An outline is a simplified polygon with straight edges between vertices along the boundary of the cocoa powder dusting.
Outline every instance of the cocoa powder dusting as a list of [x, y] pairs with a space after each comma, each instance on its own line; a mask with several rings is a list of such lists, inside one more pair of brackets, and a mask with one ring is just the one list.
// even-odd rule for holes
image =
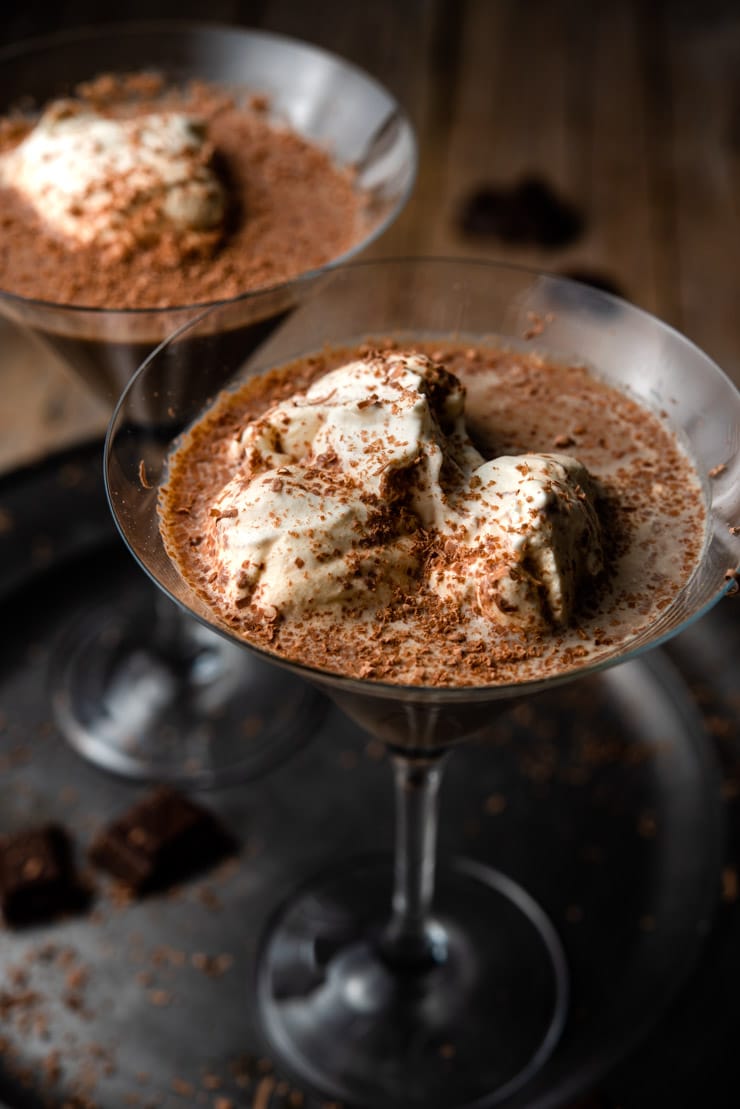
[[[352, 171], [335, 166], [328, 152], [268, 118], [265, 98], [253, 95], [238, 99], [213, 86], [196, 82], [182, 89], [165, 89], [155, 74], [106, 75], [77, 89], [80, 99], [100, 113], [121, 118], [167, 110], [190, 114], [206, 122], [210, 157], [226, 187], [229, 208], [223, 233], [192, 235], [172, 228], [126, 252], [104, 251], [94, 245], [81, 246], [49, 231], [42, 219], [13, 188], [0, 185], [0, 290], [58, 304], [116, 309], [162, 308], [216, 301], [281, 282], [339, 257], [364, 235], [364, 196], [355, 188]], [[33, 120], [16, 115], [0, 120], [0, 156], [20, 141], [31, 128]]]

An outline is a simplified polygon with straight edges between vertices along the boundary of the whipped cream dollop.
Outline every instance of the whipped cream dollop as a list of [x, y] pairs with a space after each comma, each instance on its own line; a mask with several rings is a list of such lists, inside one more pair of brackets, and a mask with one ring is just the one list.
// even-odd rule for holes
[[271, 618], [349, 606], [361, 613], [423, 588], [488, 620], [526, 625], [561, 624], [570, 619], [580, 581], [601, 571], [603, 565], [595, 486], [584, 467], [570, 456], [525, 454], [484, 460], [465, 430], [464, 390], [457, 378], [422, 354], [393, 352], [369, 356], [323, 375], [305, 391], [275, 405], [243, 428], [230, 446], [235, 473], [214, 502], [203, 541], [212, 572], [212, 584], [227, 607], [254, 609]]
[[524, 624], [567, 623], [576, 604], [578, 584], [603, 570], [600, 524], [595, 508], [596, 489], [589, 473], [575, 458], [560, 454], [501, 456], [476, 468], [471, 477], [472, 492], [462, 492], [447, 522], [455, 535], [444, 545], [444, 567], [433, 570], [432, 581], [437, 592], [459, 602], [464, 601], [487, 618]]
[[73, 101], [58, 101], [48, 106], [26, 138], [0, 158], [0, 182], [17, 190], [52, 230], [78, 244], [100, 243], [128, 248], [138, 239], [160, 232], [166, 227], [193, 232], [211, 231], [220, 227], [225, 213], [225, 192], [211, 164], [212, 154], [201, 120], [173, 111], [116, 119], [103, 116]]

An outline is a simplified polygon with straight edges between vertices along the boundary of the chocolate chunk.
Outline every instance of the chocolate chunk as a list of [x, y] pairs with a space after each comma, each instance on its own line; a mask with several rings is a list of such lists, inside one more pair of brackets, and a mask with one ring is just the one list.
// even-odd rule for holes
[[90, 859], [96, 865], [108, 871], [140, 894], [162, 888], [195, 875], [234, 851], [237, 844], [211, 812], [168, 787], [162, 787], [142, 800], [101, 831], [90, 849]]
[[15, 926], [47, 921], [65, 913], [82, 909], [89, 900], [89, 893], [79, 882], [74, 868], [70, 840], [62, 827], [51, 824], [30, 829], [0, 838], [0, 901], [4, 918], [8, 924]]
[[578, 238], [584, 228], [584, 219], [574, 206], [556, 193], [546, 181], [534, 176], [524, 178], [515, 186], [502, 188], [483, 186], [472, 192], [461, 207], [459, 221], [461, 231], [467, 236], [483, 238], [493, 237], [510, 244], [536, 244], [548, 247], [564, 246]]

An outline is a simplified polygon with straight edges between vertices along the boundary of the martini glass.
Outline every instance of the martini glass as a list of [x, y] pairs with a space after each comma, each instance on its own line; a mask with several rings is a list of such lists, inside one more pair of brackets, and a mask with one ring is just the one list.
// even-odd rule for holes
[[[204, 358], [199, 374], [188, 378], [188, 397], [181, 387], [180, 363], [189, 337], [213, 329], [221, 309], [213, 309], [160, 346], [134, 377], [120, 400], [106, 439], [105, 468], [109, 501], [118, 526], [137, 561], [170, 597], [224, 636], [232, 634], [184, 581], [166, 554], [158, 527], [157, 488], [166, 478], [173, 433], [187, 429], [220, 390], [324, 347], [392, 336], [407, 344], [417, 338], [512, 345], [594, 365], [600, 375], [656, 411], [661, 409], [703, 476], [709, 522], [701, 558], [688, 583], [650, 628], [588, 665], [541, 680], [470, 688], [407, 686], [356, 679], [286, 661], [238, 640], [244, 649], [271, 660], [285, 677], [300, 674], [328, 693], [346, 714], [386, 745], [395, 778], [396, 842], [394, 858], [360, 859], [314, 879], [278, 909], [264, 937], [255, 978], [261, 1028], [283, 1067], [323, 1094], [359, 1105], [409, 1107], [487, 1106], [501, 1103], [535, 1077], [557, 1045], [568, 1014], [568, 969], [557, 930], [532, 895], [504, 873], [466, 859], [436, 866], [437, 799], [443, 769], [452, 748], [474, 736], [515, 700], [632, 659], [674, 635], [708, 610], [731, 586], [740, 546], [730, 527], [740, 516], [740, 396], [722, 372], [689, 341], [647, 314], [610, 295], [567, 280], [487, 263], [435, 259], [356, 263], [301, 282], [300, 307], [275, 330], [265, 347], [230, 363]], [[162, 413], [176, 403], [177, 426], [162, 428]], [[142, 487], [138, 474], [144, 458], [152, 487]], [[530, 338], [534, 319], [545, 326], [534, 344]]]
[[[92, 762], [130, 777], [207, 786], [251, 777], [276, 763], [312, 732], [323, 702], [301, 678], [277, 682], [273, 670], [190, 620], [155, 591], [146, 590], [134, 604], [123, 607], [117, 599], [82, 614], [57, 645], [51, 678], [52, 700], [59, 725], [70, 742]], [[274, 116], [310, 140], [329, 149], [338, 165], [352, 166], [367, 202], [350, 249], [330, 265], [361, 251], [395, 219], [410, 193], [417, 155], [412, 130], [395, 100], [367, 74], [318, 48], [271, 33], [199, 24], [147, 23], [85, 29], [29, 42], [0, 52], [0, 110], [36, 111], [51, 99], [73, 93], [77, 85], [102, 73], [156, 71], [171, 87], [202, 79], [239, 93], [266, 93]], [[192, 304], [147, 310], [111, 310], [33, 300], [0, 290], [0, 311], [56, 351], [111, 409], [134, 370], [155, 346], [204, 307]], [[301, 286], [276, 287], [261, 297], [256, 313], [244, 298], [234, 299], [215, 320], [219, 332], [208, 332], [207, 355], [229, 362], [258, 347], [280, 320], [294, 308]], [[183, 385], [203, 362], [203, 339], [194, 337], [180, 348]]]

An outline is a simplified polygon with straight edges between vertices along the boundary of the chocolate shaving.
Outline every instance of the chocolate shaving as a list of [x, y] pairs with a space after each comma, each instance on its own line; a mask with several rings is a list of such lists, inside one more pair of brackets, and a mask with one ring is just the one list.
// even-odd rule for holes
[[145, 462], [142, 458], [139, 462], [138, 471], [139, 482], [143, 488], [148, 489], [154, 488], [149, 480], [146, 471]]

